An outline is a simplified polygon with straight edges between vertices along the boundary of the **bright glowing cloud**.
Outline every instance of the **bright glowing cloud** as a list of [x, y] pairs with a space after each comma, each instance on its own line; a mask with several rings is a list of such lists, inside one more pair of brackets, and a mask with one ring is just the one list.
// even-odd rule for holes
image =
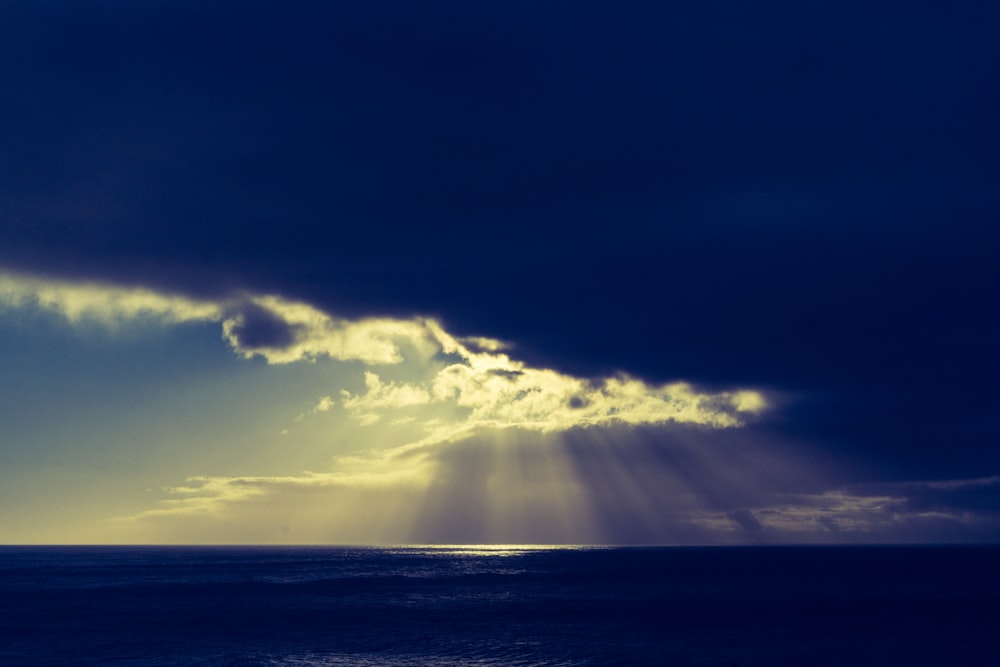
[[333, 400], [330, 396], [323, 396], [319, 401], [313, 409], [316, 412], [323, 412], [327, 411], [335, 404]]
[[402, 348], [406, 347], [425, 355], [432, 354], [434, 335], [424, 319], [403, 320], [383, 318], [373, 318], [354, 321], [333, 317], [307, 304], [289, 301], [272, 295], [258, 296], [249, 295], [232, 305], [222, 323], [224, 337], [237, 352], [247, 358], [259, 355], [274, 365], [326, 357], [337, 360], [356, 360], [375, 365], [391, 365], [403, 362]]
[[36, 309], [60, 315], [73, 325], [94, 324], [114, 329], [134, 321], [147, 320], [168, 324], [191, 322], [219, 322], [223, 336], [236, 353], [246, 358], [260, 356], [273, 365], [326, 357], [335, 360], [355, 360], [376, 365], [398, 364], [403, 361], [401, 347], [405, 346], [419, 354], [431, 354], [435, 330], [423, 319], [401, 320], [382, 318], [351, 320], [332, 317], [307, 304], [284, 299], [278, 296], [244, 294], [217, 300], [196, 299], [140, 288], [94, 283], [81, 283], [0, 273], [0, 307], [11, 309]]
[[142, 288], [125, 288], [94, 283], [77, 283], [0, 273], [0, 307], [15, 309], [35, 308], [57, 313], [74, 325], [89, 322], [113, 328], [129, 320], [150, 319], [170, 324], [194, 321], [210, 321], [222, 319], [222, 311], [219, 304], [173, 295], [169, 295]]
[[356, 395], [342, 391], [344, 407], [363, 424], [374, 424], [384, 415], [415, 406], [439, 407], [453, 417], [444, 425], [439, 418], [425, 421], [428, 433], [420, 444], [456, 439], [481, 429], [517, 428], [550, 433], [581, 427], [623, 425], [634, 426], [673, 423], [725, 428], [742, 426], [744, 415], [757, 413], [765, 404], [763, 396], [748, 402], [745, 391], [734, 393], [700, 393], [684, 382], [656, 386], [625, 376], [590, 381], [562, 374], [552, 370], [529, 368], [502, 355], [494, 355], [493, 364], [484, 364], [482, 358], [468, 359], [445, 367], [425, 384], [384, 383], [372, 372], [366, 373], [367, 392]]
[[372, 424], [380, 420], [382, 412], [391, 409], [395, 409], [427, 404], [431, 402], [431, 395], [426, 389], [410, 384], [385, 383], [374, 372], [366, 371], [365, 375], [366, 393], [354, 397], [347, 390], [342, 390], [341, 394], [343, 398], [344, 407], [350, 411], [363, 424], [367, 425]]
[[[311, 409], [298, 415], [295, 419], [295, 421], [300, 421], [309, 416], [329, 411], [336, 404], [331, 396], [323, 396], [318, 401]], [[283, 432], [287, 433], [287, 430]]]
[[460, 439], [480, 430], [515, 428], [551, 433], [582, 427], [623, 425], [632, 426], [672, 423], [718, 428], [740, 427], [746, 418], [767, 408], [766, 398], [759, 391], [747, 390], [714, 393], [700, 392], [684, 382], [655, 385], [624, 375], [598, 379], [581, 379], [552, 370], [531, 367], [502, 353], [503, 343], [483, 338], [458, 340], [445, 332], [436, 321], [427, 321], [428, 329], [439, 346], [440, 358], [453, 358], [426, 380], [408, 383], [385, 382], [373, 372], [366, 372], [366, 391], [355, 395], [343, 389], [342, 406], [363, 424], [375, 424], [385, 415], [413, 420], [406, 408], [423, 407], [425, 436], [413, 444], [420, 445]]
[[[431, 374], [420, 381], [387, 381], [374, 371], [365, 371], [365, 391], [357, 394], [341, 390], [342, 406], [362, 424], [371, 425], [388, 415], [394, 423], [422, 423], [424, 432], [414, 445], [453, 440], [485, 428], [501, 429], [514, 427], [548, 433], [579, 427], [676, 423], [718, 428], [741, 427], [746, 417], [766, 409], [766, 399], [760, 392], [744, 389], [731, 392], [706, 393], [680, 382], [654, 386], [626, 375], [597, 379], [582, 379], [547, 369], [530, 367], [502, 352], [509, 346], [487, 337], [454, 338], [435, 320], [423, 318], [403, 319], [373, 318], [354, 321], [337, 318], [306, 304], [271, 295], [246, 294], [210, 302], [138, 288], [68, 282], [0, 274], [0, 304], [9, 308], [37, 308], [58, 313], [72, 323], [93, 322], [112, 327], [143, 317], [171, 324], [193, 321], [220, 322], [223, 336], [237, 354], [246, 358], [260, 356], [273, 365], [321, 359], [353, 360], [376, 366], [408, 365]], [[303, 416], [331, 409], [334, 399], [327, 397]], [[419, 406], [427, 409], [418, 415], [406, 412]]]

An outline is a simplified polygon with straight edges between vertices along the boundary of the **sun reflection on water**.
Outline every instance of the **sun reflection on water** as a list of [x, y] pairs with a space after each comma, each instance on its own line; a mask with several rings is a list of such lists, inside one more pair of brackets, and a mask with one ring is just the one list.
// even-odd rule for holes
[[427, 544], [425, 545], [400, 545], [388, 548], [392, 550], [397, 550], [401, 552], [431, 555], [466, 556], [475, 557], [490, 556], [503, 557], [523, 555], [531, 552], [552, 551], [556, 550], [569, 551], [602, 548], [594, 545], [564, 544]]

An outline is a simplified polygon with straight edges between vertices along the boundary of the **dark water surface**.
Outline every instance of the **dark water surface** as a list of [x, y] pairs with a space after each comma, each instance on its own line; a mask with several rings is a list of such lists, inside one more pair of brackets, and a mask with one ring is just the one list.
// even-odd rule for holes
[[741, 665], [1000, 665], [1000, 547], [563, 548], [549, 549], [254, 547], [0, 547], [0, 665], [199, 665], [252, 666], [429, 665]]

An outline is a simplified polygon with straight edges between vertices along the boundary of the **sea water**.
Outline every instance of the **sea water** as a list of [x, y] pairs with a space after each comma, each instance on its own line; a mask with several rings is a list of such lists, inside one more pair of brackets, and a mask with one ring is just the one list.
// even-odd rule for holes
[[327, 547], [0, 547], [0, 665], [282, 666], [719, 665], [723, 666], [824, 665], [1000, 665], [1000, 547], [529, 548], [515, 547]]

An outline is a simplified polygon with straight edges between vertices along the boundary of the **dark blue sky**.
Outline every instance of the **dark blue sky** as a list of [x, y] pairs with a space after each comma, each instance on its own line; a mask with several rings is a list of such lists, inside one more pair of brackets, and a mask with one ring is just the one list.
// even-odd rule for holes
[[[871, 484], [1000, 476], [1000, 313], [1000, 189], [1000, 49], [995, 34], [1000, 12], [986, 2], [561, 2], [73, 2], [6, 2], [0, 24], [0, 268], [37, 275], [147, 286], [209, 299], [240, 290], [277, 293], [347, 317], [434, 315], [456, 335], [485, 335], [513, 342], [518, 359], [587, 378], [622, 371], [653, 383], [682, 379], [710, 391], [735, 385], [763, 388], [788, 400], [757, 427], [775, 438], [806, 441], [856, 464], [845, 483]], [[1000, 513], [997, 484], [977, 506]]]

